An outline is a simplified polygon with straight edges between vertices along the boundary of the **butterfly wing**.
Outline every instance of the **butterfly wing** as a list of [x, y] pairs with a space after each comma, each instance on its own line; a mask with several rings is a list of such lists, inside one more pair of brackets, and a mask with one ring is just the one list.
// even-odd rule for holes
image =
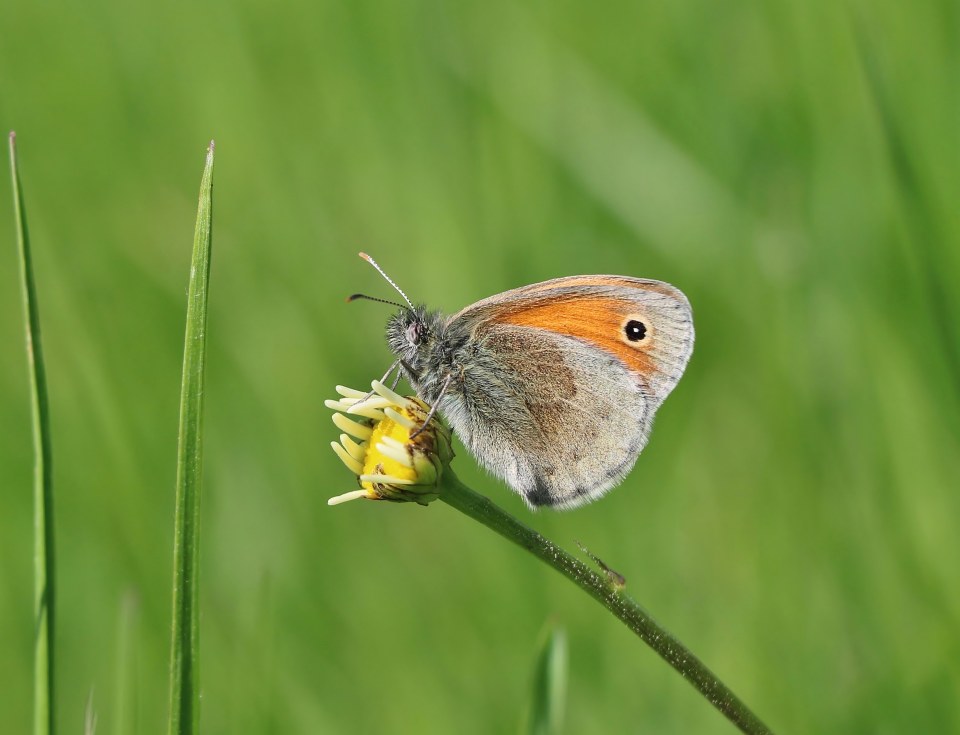
[[578, 276], [536, 284], [485, 299], [453, 316], [449, 324], [450, 331], [466, 338], [471, 353], [462, 360], [458, 385], [439, 406], [466, 445], [484, 466], [520, 493], [531, 506], [574, 507], [595, 499], [625, 478], [646, 443], [654, 413], [678, 381], [691, 354], [694, 336], [690, 306], [680, 290], [661, 282], [617, 276]]

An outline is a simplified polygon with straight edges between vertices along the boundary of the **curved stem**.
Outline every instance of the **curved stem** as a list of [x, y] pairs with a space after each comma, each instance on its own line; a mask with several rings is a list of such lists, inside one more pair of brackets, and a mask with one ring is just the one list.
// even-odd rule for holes
[[448, 467], [444, 470], [442, 490], [439, 499], [525, 549], [561, 573], [598, 601], [627, 626], [699, 691], [717, 709], [743, 732], [752, 734], [771, 733], [769, 729], [728, 687], [676, 638], [661, 626], [634, 600], [626, 594], [617, 574], [601, 575], [473, 490], [464, 485]]

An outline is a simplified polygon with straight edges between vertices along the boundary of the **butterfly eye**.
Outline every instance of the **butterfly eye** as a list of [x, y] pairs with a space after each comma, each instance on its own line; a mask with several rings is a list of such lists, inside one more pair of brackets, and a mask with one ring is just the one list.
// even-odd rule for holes
[[423, 329], [423, 325], [419, 322], [415, 321], [408, 326], [406, 330], [406, 336], [407, 340], [411, 345], [416, 346], [421, 342]]
[[646, 325], [642, 322], [637, 320], [629, 320], [624, 327], [624, 331], [626, 336], [629, 341], [634, 342], [643, 340], [645, 338], [647, 331]]

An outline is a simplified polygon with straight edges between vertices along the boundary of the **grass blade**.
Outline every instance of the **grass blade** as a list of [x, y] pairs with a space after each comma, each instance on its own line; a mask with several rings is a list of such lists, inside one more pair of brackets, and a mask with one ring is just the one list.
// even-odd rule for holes
[[39, 315], [26, 216], [22, 195], [16, 152], [16, 136], [12, 131], [9, 136], [9, 148], [14, 206], [19, 256], [21, 289], [25, 321], [26, 345], [30, 384], [33, 439], [35, 459], [34, 484], [34, 576], [35, 582], [34, 611], [34, 735], [48, 735], [54, 731], [54, 680], [55, 562], [53, 527], [52, 461], [47, 390], [40, 331]]
[[552, 624], [545, 632], [535, 668], [531, 703], [526, 731], [531, 735], [557, 735], [561, 732], [566, 699], [567, 677], [568, 664], [566, 635], [564, 629]]
[[[915, 259], [923, 284], [923, 294], [929, 301], [928, 308], [949, 373], [953, 378], [954, 396], [960, 394], [960, 342], [956, 320], [952, 318], [957, 306], [950, 270], [939, 250], [949, 239], [944, 233], [932, 204], [934, 198], [927, 190], [928, 185], [915, 160], [915, 156], [910, 146], [910, 134], [890, 96], [877, 51], [864, 24], [858, 20], [855, 24], [857, 46], [868, 89], [873, 99], [901, 203], [912, 240], [910, 254]], [[948, 411], [947, 416], [954, 417], [956, 412]]]
[[84, 727], [83, 731], [84, 735], [96, 735], [96, 731], [98, 722], [98, 718], [96, 710], [94, 706], [94, 690], [91, 688], [86, 701], [84, 716]]
[[138, 653], [137, 645], [139, 621], [139, 602], [135, 592], [129, 591], [124, 595], [121, 605], [118, 629], [114, 715], [114, 732], [119, 735], [139, 732], [138, 714], [139, 702], [139, 690]]
[[203, 407], [208, 282], [212, 237], [212, 184], [214, 145], [211, 140], [201, 183], [189, 285], [181, 397], [176, 488], [171, 662], [169, 735], [196, 734], [199, 730], [199, 564]]

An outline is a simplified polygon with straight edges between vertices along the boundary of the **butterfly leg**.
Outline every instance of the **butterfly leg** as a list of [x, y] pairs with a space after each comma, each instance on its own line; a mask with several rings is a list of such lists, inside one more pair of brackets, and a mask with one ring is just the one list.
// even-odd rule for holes
[[[400, 363], [399, 359], [390, 366], [379, 382], [384, 384], [392, 372], [397, 369]], [[370, 399], [374, 395], [375, 391], [371, 390], [358, 401], [355, 405], [359, 405]], [[399, 371], [391, 389], [395, 387], [399, 379], [400, 374]]]
[[410, 438], [411, 440], [415, 438], [425, 429], [436, 413], [438, 406], [450, 384], [452, 379], [452, 374], [448, 374], [445, 379], [436, 400], [433, 403], [423, 423], [420, 427], [410, 434]]
[[419, 378], [418, 374], [409, 363], [402, 359], [397, 360], [402, 369], [407, 375], [409, 381], [413, 384]]
[[392, 372], [396, 371], [396, 375], [393, 380], [392, 387], [395, 387], [399, 381], [401, 373], [399, 369], [399, 365], [400, 361], [396, 360], [388, 369], [383, 376], [380, 381], [380, 382], [385, 384], [387, 379]]
[[396, 373], [390, 386], [391, 390], [395, 390], [402, 377], [402, 370], [397, 369]]

